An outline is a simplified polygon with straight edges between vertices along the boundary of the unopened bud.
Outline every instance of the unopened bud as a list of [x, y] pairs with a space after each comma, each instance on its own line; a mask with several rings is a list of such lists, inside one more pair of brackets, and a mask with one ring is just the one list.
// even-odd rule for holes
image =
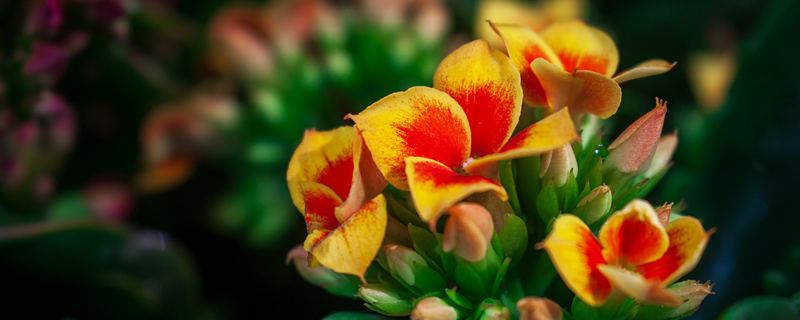
[[656, 107], [638, 119], [622, 132], [612, 144], [608, 148], [610, 152], [604, 164], [624, 173], [632, 173], [638, 170], [645, 170], [641, 166], [650, 166], [647, 160], [651, 158], [660, 137], [666, 112], [667, 110], [665, 101], [656, 98]]
[[682, 319], [688, 317], [697, 310], [702, 302], [709, 294], [713, 294], [710, 283], [700, 283], [694, 280], [687, 280], [670, 285], [668, 289], [674, 293], [681, 303], [679, 307], [666, 307], [655, 305], [642, 305], [637, 314], [637, 318], [658, 320], [673, 319]]
[[356, 283], [349, 280], [346, 276], [337, 273], [323, 266], [309, 267], [308, 252], [300, 245], [298, 245], [288, 252], [286, 263], [292, 262], [296, 269], [303, 279], [310, 283], [320, 287], [333, 294], [342, 296], [351, 297], [356, 294], [358, 287]]
[[454, 320], [458, 318], [457, 310], [440, 298], [436, 297], [429, 297], [420, 301], [410, 314], [410, 319], [415, 320]]
[[359, 288], [358, 295], [360, 297], [368, 304], [371, 309], [388, 316], [407, 316], [411, 313], [413, 306], [412, 302], [408, 299], [403, 298], [400, 293], [391, 290], [380, 284], [367, 284]]
[[415, 251], [406, 247], [394, 244], [384, 245], [384, 251], [387, 268], [393, 276], [407, 285], [416, 287], [426, 292], [440, 290], [446, 286], [446, 282], [443, 277], [429, 266], [424, 258]]
[[463, 202], [453, 206], [448, 209], [450, 216], [445, 226], [442, 248], [446, 252], [454, 251], [455, 255], [469, 261], [476, 262], [482, 260], [485, 256], [494, 232], [494, 228], [491, 215], [483, 206], [473, 203]]
[[672, 209], [673, 203], [665, 203], [665, 204], [657, 208], [656, 209], [656, 213], [659, 220], [662, 225], [662, 226], [666, 226], [669, 222], [670, 217]]
[[484, 309], [478, 318], [480, 320], [506, 320], [511, 319], [511, 314], [509, 309], [502, 305], [494, 304]]
[[644, 176], [648, 178], [656, 176], [669, 166], [670, 161], [678, 143], [678, 138], [676, 133], [671, 133], [660, 138], [656, 147], [651, 164], [648, 169], [644, 172]]
[[547, 180], [553, 180], [556, 186], [561, 186], [565, 184], [570, 175], [577, 175], [577, 160], [570, 144], [565, 144], [565, 145], [542, 155], [541, 160], [540, 178]]
[[601, 185], [592, 190], [588, 195], [581, 199], [576, 208], [574, 209], [573, 214], [581, 218], [585, 222], [590, 225], [602, 218], [610, 210], [612, 203], [612, 195], [609, 187], [605, 185]]
[[520, 313], [520, 320], [558, 320], [562, 319], [563, 314], [560, 306], [551, 300], [546, 298], [536, 297], [527, 297], [520, 299], [517, 303], [517, 308]]

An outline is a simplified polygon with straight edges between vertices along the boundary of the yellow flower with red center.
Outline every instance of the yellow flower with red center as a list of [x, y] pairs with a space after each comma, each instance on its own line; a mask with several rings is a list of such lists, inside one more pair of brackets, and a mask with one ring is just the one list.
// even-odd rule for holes
[[533, 106], [546, 106], [555, 111], [568, 106], [574, 117], [588, 112], [605, 119], [617, 112], [621, 98], [621, 90], [618, 84], [633, 79], [659, 74], [669, 71], [674, 64], [658, 59], [646, 61], [613, 77], [619, 63], [619, 56], [615, 43], [607, 34], [578, 20], [553, 23], [539, 33], [522, 24], [490, 24], [505, 43], [509, 56], [520, 73], [525, 102]]
[[311, 261], [317, 262], [337, 272], [362, 276], [377, 253], [383, 240], [387, 222], [387, 216], [385, 199], [380, 193], [387, 183], [377, 170], [359, 136], [352, 127], [341, 127], [330, 131], [308, 130], [291, 158], [287, 172], [287, 181], [293, 202], [305, 218], [308, 234], [303, 247], [310, 253]]
[[636, 199], [612, 215], [601, 228], [597, 239], [580, 218], [569, 214], [562, 215], [555, 221], [551, 232], [539, 246], [546, 250], [561, 277], [569, 288], [584, 302], [593, 306], [602, 306], [611, 294], [613, 289], [642, 302], [673, 306], [681, 305], [680, 299], [665, 287], [687, 273], [697, 265], [710, 235], [696, 218], [686, 216], [678, 218], [665, 225], [661, 223], [655, 209], [645, 201]]
[[476, 40], [460, 47], [445, 58], [440, 64], [434, 75], [434, 87], [413, 87], [406, 91], [392, 94], [378, 101], [357, 115], [347, 115], [354, 121], [378, 168], [392, 185], [402, 190], [409, 190], [420, 217], [433, 226], [443, 211], [473, 193], [493, 191], [503, 200], [507, 199], [506, 191], [496, 182], [498, 161], [531, 156], [552, 150], [578, 138], [567, 109], [552, 114], [512, 136], [520, 116], [522, 105], [522, 90], [519, 74], [508, 57], [499, 51], [490, 48], [486, 41]]

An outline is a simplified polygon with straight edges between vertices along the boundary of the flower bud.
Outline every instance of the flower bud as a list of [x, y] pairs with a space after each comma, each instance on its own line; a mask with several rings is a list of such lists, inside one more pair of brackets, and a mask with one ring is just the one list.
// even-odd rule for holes
[[355, 295], [358, 289], [358, 285], [354, 282], [349, 280], [346, 276], [337, 273], [323, 266], [309, 267], [308, 253], [301, 244], [291, 249], [287, 255], [286, 263], [292, 262], [300, 276], [310, 283], [323, 288], [331, 294], [349, 297]]
[[448, 209], [450, 216], [445, 226], [444, 235], [442, 242], [442, 247], [445, 252], [454, 251], [455, 255], [469, 261], [476, 262], [482, 260], [485, 256], [494, 232], [494, 228], [491, 215], [483, 206], [473, 203], [463, 202], [453, 206]]
[[484, 309], [478, 318], [480, 320], [506, 320], [511, 319], [511, 314], [509, 309], [504, 306], [495, 304]]
[[644, 177], [650, 178], [657, 175], [667, 168], [678, 143], [678, 138], [676, 133], [671, 133], [660, 138], [656, 147], [651, 164], [644, 173]]
[[647, 170], [639, 167], [644, 166], [649, 166], [648, 159], [652, 157], [661, 133], [666, 112], [666, 102], [656, 98], [656, 107], [638, 119], [619, 135], [615, 141], [608, 148], [610, 152], [604, 164], [605, 165], [624, 173], [632, 173], [638, 170]]
[[660, 207], [656, 208], [656, 213], [660, 223], [663, 225], [661, 226], [666, 226], [669, 222], [670, 216], [672, 209], [673, 203], [669, 202], [671, 203], [666, 203]]
[[563, 315], [560, 306], [551, 300], [546, 298], [536, 297], [526, 297], [521, 299], [517, 303], [517, 308], [520, 313], [520, 320], [561, 320]]
[[384, 255], [386, 263], [386, 267], [394, 277], [403, 282], [407, 285], [416, 287], [426, 292], [441, 290], [446, 286], [446, 282], [443, 277], [429, 266], [424, 258], [415, 251], [406, 247], [394, 244], [384, 245]]
[[670, 285], [669, 290], [673, 292], [682, 303], [680, 306], [673, 308], [654, 305], [642, 305], [637, 313], [637, 318], [644, 319], [662, 320], [667, 319], [682, 319], [688, 317], [698, 309], [700, 305], [707, 295], [712, 294], [710, 283], [700, 283], [694, 280], [687, 280]]
[[570, 174], [575, 175], [577, 174], [577, 162], [572, 148], [570, 144], [565, 144], [565, 145], [542, 155], [541, 159], [540, 178], [547, 180], [553, 180], [556, 186], [560, 187], [565, 184]]
[[457, 310], [440, 298], [436, 297], [429, 297], [419, 301], [413, 310], [410, 315], [410, 319], [415, 320], [454, 320], [458, 318]]
[[369, 308], [387, 316], [407, 316], [411, 313], [413, 306], [412, 302], [408, 299], [404, 299], [399, 293], [395, 292], [380, 284], [366, 284], [368, 285], [361, 286], [358, 291], [358, 296], [362, 298], [369, 306]]
[[588, 195], [581, 199], [574, 211], [572, 212], [590, 225], [602, 218], [610, 210], [612, 203], [612, 195], [609, 187], [605, 185], [601, 185], [592, 190]]

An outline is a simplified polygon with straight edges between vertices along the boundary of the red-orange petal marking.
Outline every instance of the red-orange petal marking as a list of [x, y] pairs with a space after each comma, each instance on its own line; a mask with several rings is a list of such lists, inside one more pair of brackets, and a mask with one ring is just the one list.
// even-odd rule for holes
[[476, 40], [462, 46], [451, 53], [441, 62], [434, 75], [434, 87], [447, 93], [457, 101], [464, 111], [468, 119], [472, 135], [472, 143], [471, 150], [472, 156], [482, 156], [496, 152], [511, 136], [520, 116], [522, 101], [522, 91], [519, 74], [509, 59], [501, 52], [490, 48], [485, 40]]
[[563, 214], [556, 219], [551, 232], [540, 245], [549, 255], [556, 269], [567, 286], [583, 301], [592, 306], [599, 306], [604, 304], [611, 292], [611, 285], [604, 275], [599, 271], [598, 266], [605, 264], [601, 246], [589, 229], [580, 218], [570, 214]]
[[413, 87], [404, 92], [394, 93], [376, 102], [357, 115], [347, 115], [356, 123], [367, 146], [371, 152], [377, 166], [391, 184], [400, 189], [407, 190], [408, 186], [405, 171], [405, 158], [415, 156], [424, 157], [438, 161], [450, 168], [459, 167], [469, 157], [471, 141], [469, 123], [464, 112], [455, 100], [444, 92], [429, 87]]
[[554, 23], [543, 30], [541, 36], [559, 58], [564, 70], [571, 72], [577, 70], [593, 71], [609, 77], [615, 73], [619, 60], [619, 55], [615, 44], [609, 36], [600, 30], [587, 25], [583, 21], [575, 20], [571, 21]]
[[666, 252], [657, 260], [637, 267], [637, 271], [642, 274], [646, 279], [656, 281], [667, 284], [675, 281], [693, 269], [699, 261], [707, 243], [710, 234], [704, 230], [700, 221], [692, 217], [681, 217], [669, 223], [666, 228], [670, 243]]
[[325, 131], [307, 130], [302, 140], [291, 157], [287, 171], [287, 181], [292, 199], [299, 211], [304, 212], [303, 198], [300, 186], [300, 182], [317, 182], [330, 188], [342, 199], [346, 198], [350, 191], [353, 172], [353, 139], [355, 131], [352, 127], [344, 126], [333, 130]]
[[336, 216], [339, 221], [344, 221], [368, 201], [380, 193], [385, 187], [387, 182], [377, 167], [372, 157], [371, 153], [364, 143], [356, 127], [354, 131], [353, 146], [353, 154], [354, 164], [352, 182], [349, 193], [347, 197], [340, 206], [336, 208]]
[[315, 230], [319, 229], [326, 230], [332, 230], [339, 226], [339, 221], [336, 217], [334, 209], [342, 203], [341, 198], [331, 189], [324, 185], [314, 182], [301, 182], [300, 187], [303, 195], [305, 206], [303, 212], [307, 226], [307, 230], [310, 234]]
[[495, 31], [503, 40], [510, 58], [520, 74], [524, 97], [524, 101], [533, 106], [547, 106], [548, 104], [542, 86], [537, 77], [530, 68], [530, 63], [538, 58], [542, 58], [560, 67], [562, 66], [558, 57], [543, 39], [535, 32], [525, 25], [500, 23], [496, 24], [490, 22], [490, 24]]
[[659, 259], [667, 249], [669, 242], [668, 236], [658, 218], [654, 208], [644, 200], [636, 199], [626, 205], [623, 209], [612, 214], [602, 227], [599, 233], [599, 240], [603, 247], [603, 254], [606, 260], [610, 264], [625, 266], [634, 266], [653, 261]]
[[497, 153], [482, 157], [469, 162], [464, 168], [468, 173], [489, 177], [493, 177], [497, 162], [504, 160], [533, 156], [558, 148], [578, 138], [574, 126], [567, 109], [565, 108], [545, 118], [514, 135]]
[[412, 198], [420, 218], [434, 226], [438, 218], [445, 210], [471, 194], [488, 191], [493, 191], [504, 201], [508, 200], [506, 191], [497, 183], [489, 179], [478, 176], [461, 175], [444, 165], [436, 161], [418, 157], [408, 157], [406, 161], [406, 170]]

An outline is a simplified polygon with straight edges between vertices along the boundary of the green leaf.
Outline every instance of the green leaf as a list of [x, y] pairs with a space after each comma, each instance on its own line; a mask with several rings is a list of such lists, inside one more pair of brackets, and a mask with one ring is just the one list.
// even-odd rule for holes
[[432, 233], [425, 229], [409, 223], [408, 228], [410, 237], [412, 241], [414, 249], [421, 255], [423, 256], [432, 268], [436, 269], [437, 272], [444, 273], [441, 264], [441, 257], [436, 247], [440, 247], [436, 237]]
[[450, 300], [451, 300], [457, 305], [467, 309], [473, 309], [474, 306], [472, 302], [470, 302], [468, 298], [462, 294], [453, 289], [445, 289], [445, 293]]
[[501, 285], [504, 279], [510, 265], [511, 260], [510, 258], [506, 258], [501, 265], [499, 270], [496, 275], [496, 276], [493, 282], [492, 288], [490, 292], [490, 296], [496, 296]]
[[519, 216], [513, 215], [506, 215], [504, 218], [503, 228], [498, 235], [504, 257], [511, 258], [511, 263], [515, 264], [519, 262], [524, 254], [527, 247], [528, 239], [527, 225], [525, 223]]
[[531, 213], [535, 212], [536, 206], [536, 198], [539, 193], [540, 185], [539, 173], [540, 167], [540, 156], [533, 156], [535, 157], [524, 158], [515, 160], [516, 164], [516, 180], [518, 198], [520, 203], [520, 209], [525, 213]]
[[505, 160], [500, 163], [499, 167], [499, 171], [500, 179], [502, 185], [506, 191], [508, 195], [508, 201], [516, 214], [520, 216], [521, 212], [520, 205], [517, 193], [513, 170], [512, 161], [508, 160]]
[[561, 198], [563, 198], [563, 203], [562, 212], [571, 212], [577, 204], [578, 199], [578, 186], [574, 175], [570, 174], [566, 182], [560, 189]]
[[559, 207], [559, 203], [557, 195], [554, 187], [552, 183], [547, 183], [541, 190], [536, 198], [536, 208], [540, 218], [543, 222], [547, 222], [557, 216], [560, 212]]
[[598, 320], [600, 319], [596, 308], [594, 308], [586, 304], [582, 301], [576, 296], [573, 300], [571, 307], [571, 312], [572, 316], [576, 319], [587, 320]]
[[467, 265], [463, 264], [458, 264], [455, 268], [455, 281], [459, 288], [463, 289], [464, 293], [475, 301], [477, 301], [486, 296], [488, 291], [487, 284], [485, 284], [478, 273]]

